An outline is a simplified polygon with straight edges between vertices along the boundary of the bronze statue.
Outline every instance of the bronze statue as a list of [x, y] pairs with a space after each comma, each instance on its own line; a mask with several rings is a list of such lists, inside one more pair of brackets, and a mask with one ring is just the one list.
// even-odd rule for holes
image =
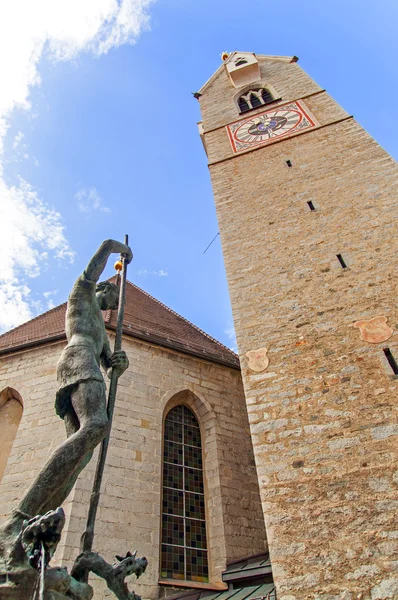
[[[69, 296], [66, 317], [66, 334], [68, 342], [60, 357], [57, 368], [57, 376], [59, 384], [55, 405], [56, 411], [65, 421], [67, 439], [52, 455], [25, 494], [9, 520], [0, 531], [0, 569], [8, 582], [17, 581], [22, 594], [34, 579], [32, 573], [42, 572], [42, 588], [65, 592], [65, 597], [72, 597], [84, 600], [92, 597], [92, 589], [85, 581], [84, 572], [93, 571], [105, 579], [109, 587], [120, 600], [129, 600], [139, 598], [129, 591], [123, 579], [134, 572], [137, 577], [145, 570], [147, 563], [146, 558], [138, 559], [129, 553], [124, 558], [118, 557], [120, 563], [112, 567], [94, 552], [85, 551], [78, 556], [71, 576], [63, 569], [46, 569], [59, 541], [64, 521], [64, 515], [61, 506], [69, 494], [79, 475], [89, 461], [96, 446], [108, 436], [110, 428], [107, 414], [106, 389], [100, 366], [104, 368], [110, 378], [113, 372], [118, 377], [128, 368], [128, 360], [125, 352], [121, 350], [112, 353], [106, 331], [101, 311], [118, 308], [119, 288], [110, 282], [97, 283], [111, 254], [120, 252], [126, 265], [132, 260], [132, 252], [128, 245], [112, 240], [106, 240], [99, 248], [80, 277], [76, 281]], [[15, 595], [20, 600], [26, 596]]]
[[76, 282], [69, 296], [66, 317], [66, 334], [68, 343], [61, 355], [57, 369], [57, 376], [60, 387], [56, 397], [56, 412], [64, 419], [68, 438], [54, 453], [22, 499], [19, 505], [19, 511], [31, 516], [53, 510], [62, 504], [70, 492], [79, 474], [89, 461], [95, 448], [109, 432], [109, 427], [106, 409], [106, 387], [100, 368], [100, 363], [108, 373], [113, 368], [121, 375], [128, 366], [128, 360], [124, 350], [112, 354], [101, 311], [111, 309], [116, 309], [118, 305], [118, 287], [108, 282], [97, 284], [110, 255], [114, 253], [125, 254], [128, 262], [132, 259], [131, 249], [122, 243], [112, 240], [106, 240], [100, 247]]

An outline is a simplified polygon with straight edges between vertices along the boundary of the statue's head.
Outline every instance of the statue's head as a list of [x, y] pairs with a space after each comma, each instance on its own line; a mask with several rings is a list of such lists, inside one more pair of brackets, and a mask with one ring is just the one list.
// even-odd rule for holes
[[97, 283], [96, 290], [96, 294], [97, 300], [101, 310], [114, 310], [118, 308], [119, 298], [119, 287], [112, 283], [107, 281]]

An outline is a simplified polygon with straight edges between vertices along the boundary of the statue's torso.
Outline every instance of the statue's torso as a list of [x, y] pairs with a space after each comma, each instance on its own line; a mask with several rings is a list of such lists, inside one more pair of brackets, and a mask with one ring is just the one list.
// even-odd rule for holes
[[88, 346], [93, 351], [98, 363], [104, 344], [106, 333], [103, 318], [96, 297], [96, 283], [87, 279], [83, 273], [75, 283], [68, 300], [68, 304], [66, 316], [66, 334], [68, 342], [68, 347], [75, 346]]

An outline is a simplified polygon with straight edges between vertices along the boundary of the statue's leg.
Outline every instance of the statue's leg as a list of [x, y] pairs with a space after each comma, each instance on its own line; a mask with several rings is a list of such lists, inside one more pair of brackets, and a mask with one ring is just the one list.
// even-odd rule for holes
[[[66, 413], [64, 417], [64, 421], [67, 437], [68, 438], [75, 433], [80, 429], [80, 423], [78, 418], [72, 405]], [[71, 392], [72, 397], [73, 392]]]
[[[16, 540], [21, 530], [22, 524], [24, 520], [27, 521], [37, 516], [34, 514], [24, 514], [18, 508], [13, 511], [11, 517], [6, 523], [2, 525], [0, 532], [0, 557], [4, 555], [4, 548], [1, 548], [3, 539], [8, 540], [8, 545], [12, 546], [12, 539]], [[77, 432], [80, 427], [79, 421], [72, 405], [66, 415], [64, 420], [68, 439], [72, 435]], [[47, 503], [42, 507], [41, 511], [42, 515], [51, 510], [54, 511], [61, 505], [62, 501], [60, 494], [55, 493], [53, 497], [48, 499]], [[25, 557], [21, 544], [18, 544], [14, 551], [18, 553], [17, 559], [23, 560]], [[69, 486], [69, 493], [74, 485]]]
[[105, 384], [95, 380], [88, 380], [79, 383], [71, 395], [72, 404], [80, 424], [80, 428], [72, 435], [55, 451], [25, 495], [19, 505], [19, 510], [30, 515], [42, 514], [43, 510], [49, 503], [53, 505], [52, 499], [55, 495], [61, 506], [70, 491], [70, 482], [76, 479], [83, 467], [86, 458], [109, 432], [109, 425], [106, 412], [106, 405]]
[[[72, 490], [81, 471], [85, 468], [92, 458], [93, 452], [92, 450], [85, 455], [65, 486], [51, 497], [42, 508], [41, 511], [45, 513], [51, 510], [54, 510], [60, 506], [69, 495]], [[67, 436], [68, 438], [80, 429], [80, 423], [72, 405], [64, 416], [64, 420]]]

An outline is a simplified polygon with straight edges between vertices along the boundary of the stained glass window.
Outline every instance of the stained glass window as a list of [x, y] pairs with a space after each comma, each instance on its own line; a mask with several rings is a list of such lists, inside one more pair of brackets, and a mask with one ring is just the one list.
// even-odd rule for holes
[[208, 567], [202, 458], [200, 429], [195, 415], [185, 406], [181, 405], [172, 409], [167, 415], [165, 422], [164, 441], [162, 531], [161, 574], [162, 578], [204, 582], [208, 582]]

